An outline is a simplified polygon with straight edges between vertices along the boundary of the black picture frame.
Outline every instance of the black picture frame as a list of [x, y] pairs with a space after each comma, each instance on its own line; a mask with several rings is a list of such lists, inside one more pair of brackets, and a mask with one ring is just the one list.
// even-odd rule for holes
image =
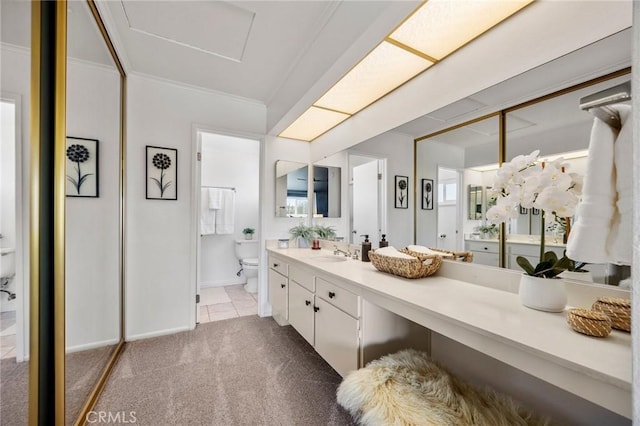
[[66, 136], [66, 150], [65, 154], [66, 162], [66, 186], [65, 193], [67, 197], [88, 198], [99, 198], [99, 140], [95, 139]]
[[395, 175], [394, 195], [395, 203], [395, 208], [404, 209], [408, 209], [409, 199], [409, 180], [408, 176]]
[[522, 206], [519, 206], [519, 214], [524, 215], [528, 213], [528, 209]]
[[433, 210], [434, 206], [434, 188], [433, 179], [422, 179], [422, 193], [421, 195], [422, 199], [421, 206], [422, 210]]
[[153, 146], [146, 145], [146, 164], [145, 171], [146, 193], [146, 199], [151, 200], [177, 200], [178, 193], [177, 190], [177, 158], [178, 154], [177, 149]]

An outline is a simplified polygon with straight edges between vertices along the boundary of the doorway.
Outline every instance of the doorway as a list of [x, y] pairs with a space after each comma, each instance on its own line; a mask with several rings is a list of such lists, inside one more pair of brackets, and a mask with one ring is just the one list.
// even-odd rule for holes
[[381, 234], [386, 233], [386, 189], [384, 184], [386, 173], [386, 159], [361, 155], [349, 154], [350, 192], [351, 205], [350, 218], [350, 243], [357, 244], [363, 240], [363, 235], [369, 235], [370, 241], [379, 241]]
[[259, 199], [260, 161], [260, 141], [199, 130], [197, 134], [198, 156], [196, 171], [197, 222], [196, 289], [196, 323], [203, 323], [250, 315], [258, 315], [259, 233], [260, 208]]
[[462, 236], [460, 232], [461, 217], [460, 200], [460, 171], [442, 167], [438, 167], [437, 198], [438, 203], [437, 218], [437, 238], [436, 240], [437, 248], [453, 251], [459, 251], [462, 247]]

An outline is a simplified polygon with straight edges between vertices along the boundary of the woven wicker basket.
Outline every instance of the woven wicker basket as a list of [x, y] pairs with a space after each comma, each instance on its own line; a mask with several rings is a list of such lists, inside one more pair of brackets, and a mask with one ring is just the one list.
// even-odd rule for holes
[[611, 331], [611, 321], [608, 316], [600, 312], [577, 308], [569, 310], [567, 317], [567, 322], [572, 329], [580, 333], [596, 337], [605, 337], [609, 335]]
[[605, 297], [599, 297], [592, 307], [592, 310], [606, 314], [611, 320], [613, 328], [624, 331], [631, 332], [631, 301], [628, 299]]
[[[416, 256], [412, 259], [406, 259], [376, 254], [375, 251], [369, 251], [369, 258], [376, 269], [380, 271], [411, 279], [422, 278], [432, 275], [438, 270], [442, 262], [442, 257], [435, 255], [428, 255], [422, 254], [420, 257]], [[427, 264], [423, 263], [430, 258], [431, 262]]]
[[[458, 261], [469, 262], [473, 262], [473, 253], [466, 251], [451, 251], [443, 249], [435, 248], [428, 248], [431, 250], [437, 252], [446, 253], [452, 256], [445, 256], [445, 258], [454, 260]], [[410, 250], [407, 248], [400, 251], [411, 255], [420, 258], [424, 256], [430, 256], [425, 253], [418, 252]]]

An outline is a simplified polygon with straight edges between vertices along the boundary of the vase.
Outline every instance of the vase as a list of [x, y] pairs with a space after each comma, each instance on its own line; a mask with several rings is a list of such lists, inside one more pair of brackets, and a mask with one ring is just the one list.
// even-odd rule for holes
[[307, 248], [309, 247], [309, 243], [305, 238], [299, 237], [297, 239], [297, 244], [298, 248]]
[[523, 274], [520, 281], [519, 294], [521, 304], [532, 309], [549, 312], [562, 312], [566, 306], [567, 298], [565, 284], [562, 279], [548, 278], [541, 278]]
[[253, 234], [248, 233], [244, 235], [246, 241], [247, 240], [252, 240], [253, 238]]
[[592, 273], [589, 271], [578, 272], [576, 271], [564, 271], [557, 276], [564, 279], [568, 279], [576, 281], [590, 282], [594, 282]]

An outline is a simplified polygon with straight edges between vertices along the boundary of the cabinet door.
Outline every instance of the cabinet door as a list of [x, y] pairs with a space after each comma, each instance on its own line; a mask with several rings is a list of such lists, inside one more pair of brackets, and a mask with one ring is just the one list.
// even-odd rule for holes
[[314, 297], [312, 293], [294, 281], [292, 279], [289, 284], [289, 323], [312, 345], [314, 345]]
[[287, 305], [288, 299], [288, 278], [283, 276], [270, 268], [268, 277], [269, 291], [269, 299], [272, 306], [272, 315], [275, 321], [280, 325], [288, 325]]
[[349, 372], [358, 369], [359, 328], [359, 324], [358, 320], [343, 312], [320, 298], [316, 298], [315, 335], [315, 350], [343, 377]]

